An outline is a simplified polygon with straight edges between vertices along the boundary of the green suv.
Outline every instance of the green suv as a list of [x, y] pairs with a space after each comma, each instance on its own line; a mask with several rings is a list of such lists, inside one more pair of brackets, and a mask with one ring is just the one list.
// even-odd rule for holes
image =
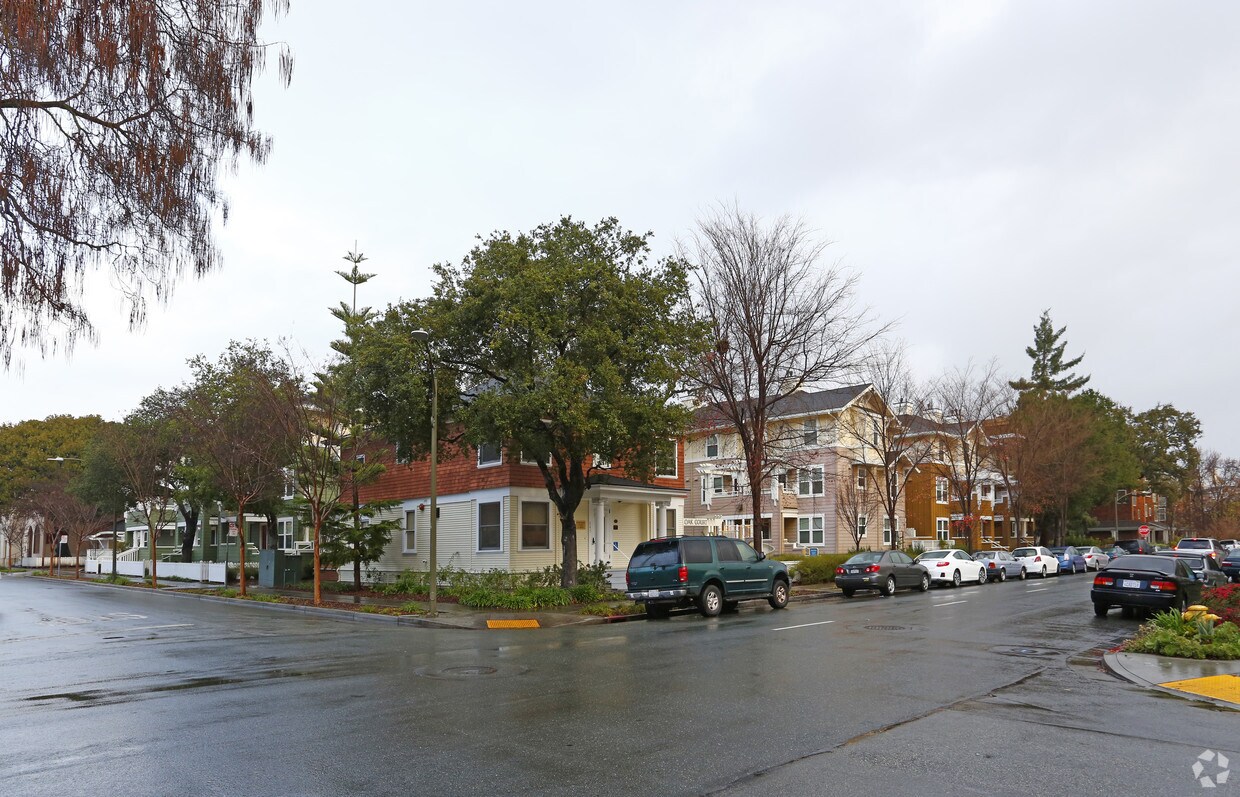
[[647, 616], [665, 618], [671, 609], [695, 604], [705, 616], [715, 616], [724, 610], [733, 610], [741, 600], [767, 599], [772, 608], [783, 609], [788, 603], [790, 581], [786, 565], [782, 562], [768, 559], [744, 541], [720, 536], [687, 536], [653, 539], [639, 544], [631, 558], [626, 573], [626, 597], [645, 605]]

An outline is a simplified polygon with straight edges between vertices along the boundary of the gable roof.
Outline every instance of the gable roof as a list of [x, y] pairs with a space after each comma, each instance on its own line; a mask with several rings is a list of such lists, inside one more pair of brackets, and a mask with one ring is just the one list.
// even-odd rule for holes
[[[832, 412], [842, 410], [864, 393], [872, 386], [868, 383], [812, 392], [798, 390], [781, 398], [772, 408], [771, 418], [784, 418]], [[707, 405], [696, 412], [694, 426], [699, 429], [724, 427], [730, 423], [720, 417], [718, 412], [714, 407]]]

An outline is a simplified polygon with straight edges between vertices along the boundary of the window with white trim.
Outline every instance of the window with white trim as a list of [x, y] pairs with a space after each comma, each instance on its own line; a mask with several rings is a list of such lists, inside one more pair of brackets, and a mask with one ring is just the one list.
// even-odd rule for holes
[[405, 511], [402, 538], [402, 552], [407, 553], [412, 553], [416, 552], [416, 518], [417, 514], [415, 510]]
[[890, 517], [883, 517], [883, 541], [884, 545], [892, 545], [892, 529]]
[[283, 469], [284, 480], [283, 484], [282, 497], [285, 500], [290, 500], [296, 496], [296, 483], [295, 474], [292, 469]]
[[984, 483], [980, 485], [980, 495], [982, 499], [986, 500], [990, 499], [991, 495], [991, 485], [988, 483]]
[[945, 542], [949, 541], [950, 527], [950, 521], [946, 518], [936, 518], [936, 536], [938, 541]]
[[481, 552], [494, 552], [502, 550], [502, 502], [479, 502], [477, 507], [476, 551]]
[[719, 436], [716, 434], [710, 434], [705, 439], [705, 449], [707, 458], [718, 458], [719, 454]]
[[498, 443], [490, 442], [484, 442], [477, 445], [477, 467], [488, 467], [502, 464], [502, 448]]
[[860, 491], [866, 489], [867, 478], [865, 469], [859, 466], [856, 470], [857, 487]]
[[871, 444], [877, 449], [880, 445], [881, 437], [881, 426], [878, 417], [871, 417]]
[[824, 545], [824, 520], [822, 515], [809, 517], [798, 517], [798, 545]]
[[521, 534], [520, 543], [522, 549], [550, 550], [550, 504], [542, 502], [521, 501]]
[[658, 458], [656, 464], [656, 476], [667, 478], [675, 478], [678, 474], [678, 464], [679, 444], [677, 440], [673, 439], [670, 453], [666, 453]]
[[868, 525], [868, 516], [863, 514], [857, 516], [857, 535], [858, 539], [866, 538]]
[[277, 520], [277, 527], [279, 539], [279, 543], [278, 547], [285, 550], [292, 549], [294, 544], [294, 522], [290, 519]]
[[703, 503], [709, 503], [712, 496], [720, 496], [724, 494], [724, 476], [715, 476], [703, 477], [701, 481], [702, 489], [702, 499]]
[[818, 445], [818, 422], [816, 418], [808, 418], [803, 420], [803, 431], [802, 429], [803, 445], [808, 447]]
[[935, 482], [935, 497], [936, 503], [944, 504], [948, 503], [948, 492], [949, 488], [948, 479], [944, 477], [936, 477]]
[[798, 469], [798, 494], [802, 496], [824, 495], [824, 467], [819, 465]]

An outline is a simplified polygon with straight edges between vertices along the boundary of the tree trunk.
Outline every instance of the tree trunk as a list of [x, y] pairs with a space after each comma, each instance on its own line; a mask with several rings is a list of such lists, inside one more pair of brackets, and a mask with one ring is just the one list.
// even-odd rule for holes
[[181, 548], [181, 562], [192, 562], [194, 542], [197, 532], [200, 510], [196, 507], [192, 507], [187, 510], [182, 509], [182, 515], [185, 520], [185, 531]]
[[360, 592], [362, 587], [361, 574], [362, 564], [360, 548], [355, 547], [353, 561], [354, 578], [355, 590]]
[[[148, 546], [151, 564], [151, 576], [152, 588], [157, 588], [157, 545], [158, 529], [156, 524], [152, 515], [147, 515], [148, 525]], [[162, 508], [161, 510], [161, 520], [162, 518]]]
[[322, 521], [320, 512], [316, 511], [313, 517], [313, 599], [314, 605], [319, 605], [321, 601], [320, 545], [320, 532]]
[[[560, 516], [561, 527], [562, 559], [561, 587], [566, 589], [576, 585], [577, 573], [577, 544], [575, 515], [576, 503], [570, 511], [564, 511], [557, 506]], [[599, 529], [597, 533], [602, 534], [604, 529]]]
[[246, 570], [246, 531], [244, 521], [244, 511], [245, 501], [238, 501], [237, 525], [239, 552], [239, 595], [244, 598], [247, 594], [246, 585], [247, 585]]

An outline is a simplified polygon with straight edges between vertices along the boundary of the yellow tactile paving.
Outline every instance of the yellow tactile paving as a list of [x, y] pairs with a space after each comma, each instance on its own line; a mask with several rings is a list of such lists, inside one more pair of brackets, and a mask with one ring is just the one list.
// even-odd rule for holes
[[491, 629], [537, 628], [540, 627], [539, 621], [534, 619], [516, 619], [512, 620], [487, 620], [487, 627]]
[[1240, 704], [1240, 676], [1226, 674], [1168, 682], [1159, 684], [1164, 687], [1190, 693]]

